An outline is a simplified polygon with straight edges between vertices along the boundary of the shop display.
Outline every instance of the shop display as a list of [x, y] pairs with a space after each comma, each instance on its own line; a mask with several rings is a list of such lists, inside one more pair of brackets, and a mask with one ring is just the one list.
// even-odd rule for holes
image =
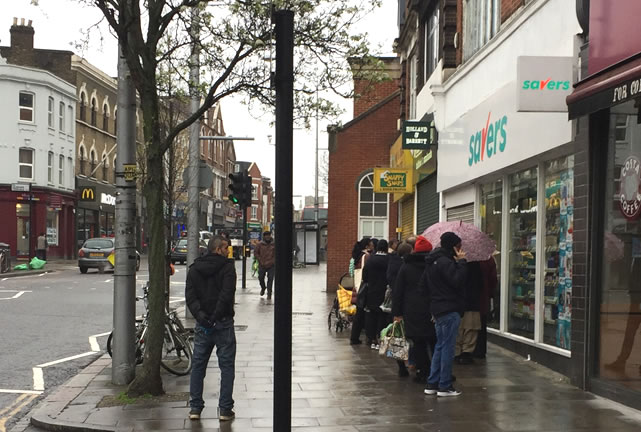
[[509, 291], [511, 300], [508, 332], [534, 339], [536, 294], [536, 269], [537, 201], [537, 169], [533, 168], [510, 176], [510, 252]]
[[546, 218], [545, 251], [544, 290], [544, 342], [565, 349], [570, 349], [572, 281], [573, 219], [574, 184], [573, 165], [573, 155], [546, 163], [545, 178], [545, 198]]
[[[494, 240], [497, 247], [497, 252], [500, 252], [501, 245], [502, 223], [503, 180], [498, 180], [489, 184], [481, 185], [481, 204], [480, 208], [481, 212], [481, 230]], [[501, 278], [500, 255], [497, 255], [495, 259], [497, 267], [497, 285], [491, 293], [487, 323], [489, 327], [498, 329], [500, 321], [500, 280]]]

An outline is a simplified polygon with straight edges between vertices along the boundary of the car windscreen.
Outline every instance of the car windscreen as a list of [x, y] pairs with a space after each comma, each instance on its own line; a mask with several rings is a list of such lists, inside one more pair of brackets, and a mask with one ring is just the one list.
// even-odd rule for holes
[[187, 240], [179, 240], [177, 244], [177, 247], [187, 247]]
[[111, 240], [101, 239], [92, 239], [86, 241], [83, 247], [89, 249], [108, 249], [113, 248], [113, 243]]

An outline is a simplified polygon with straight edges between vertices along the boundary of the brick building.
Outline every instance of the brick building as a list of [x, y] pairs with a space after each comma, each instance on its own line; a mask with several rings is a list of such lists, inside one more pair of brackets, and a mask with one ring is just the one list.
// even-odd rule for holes
[[344, 125], [331, 129], [329, 140], [329, 157], [327, 259], [327, 291], [335, 290], [340, 277], [347, 271], [353, 245], [356, 241], [365, 236], [383, 238], [387, 239], [394, 236], [397, 223], [397, 212], [388, 194], [374, 194], [373, 189], [373, 167], [384, 167], [389, 165], [389, 149], [399, 134], [397, 124], [400, 99], [399, 83], [400, 73], [400, 65], [397, 58], [382, 58], [381, 60], [389, 79], [376, 84], [361, 78], [359, 74], [355, 73], [354, 85], [356, 97], [354, 104], [354, 119]]

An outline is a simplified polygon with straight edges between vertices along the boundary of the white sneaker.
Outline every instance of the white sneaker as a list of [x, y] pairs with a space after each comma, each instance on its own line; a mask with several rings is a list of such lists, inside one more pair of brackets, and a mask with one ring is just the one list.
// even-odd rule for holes
[[449, 397], [458, 396], [462, 394], [462, 392], [457, 390], [453, 387], [449, 387], [451, 388], [443, 390], [438, 389], [437, 396], [440, 397]]
[[372, 343], [370, 347], [370, 348], [374, 350], [374, 349], [378, 349], [376, 344], [374, 343]]

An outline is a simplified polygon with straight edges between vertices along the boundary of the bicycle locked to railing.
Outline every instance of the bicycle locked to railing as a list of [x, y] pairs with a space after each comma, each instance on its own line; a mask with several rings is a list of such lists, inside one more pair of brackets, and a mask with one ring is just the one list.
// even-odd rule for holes
[[[176, 375], [181, 376], [189, 374], [192, 366], [192, 340], [189, 336], [189, 332], [184, 327], [177, 314], [176, 310], [165, 308], [165, 331], [162, 351], [161, 366], [168, 371]], [[148, 327], [148, 298], [149, 282], [147, 282], [143, 288], [143, 297], [136, 296], [136, 301], [143, 301], [145, 309], [145, 313], [141, 317], [136, 319], [135, 353], [136, 359], [136, 364], [141, 364], [143, 361], [146, 343], [145, 338]], [[110, 356], [112, 355], [112, 348], [113, 330], [109, 336], [107, 342], [107, 350]]]

